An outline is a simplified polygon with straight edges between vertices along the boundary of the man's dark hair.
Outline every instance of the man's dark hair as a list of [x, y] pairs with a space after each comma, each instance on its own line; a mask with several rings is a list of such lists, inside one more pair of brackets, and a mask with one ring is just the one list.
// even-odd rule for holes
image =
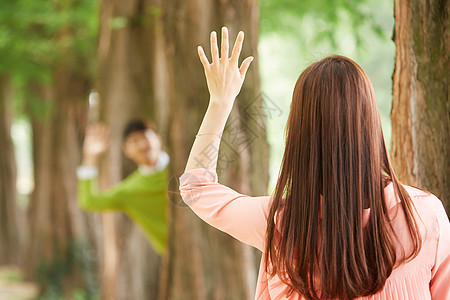
[[123, 132], [123, 139], [125, 140], [131, 133], [145, 131], [148, 129], [155, 131], [155, 127], [154, 124], [148, 121], [140, 119], [135, 119], [128, 122]]

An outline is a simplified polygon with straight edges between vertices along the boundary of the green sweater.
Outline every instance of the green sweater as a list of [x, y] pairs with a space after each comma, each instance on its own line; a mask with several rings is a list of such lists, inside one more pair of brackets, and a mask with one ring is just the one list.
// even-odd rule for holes
[[79, 204], [83, 209], [95, 211], [116, 210], [120, 210], [128, 214], [128, 216], [141, 226], [150, 242], [158, 254], [162, 254], [166, 248], [166, 244], [168, 228], [167, 223], [168, 218], [167, 199], [167, 166], [166, 168], [150, 175], [144, 175], [137, 171], [133, 173], [124, 180], [115, 186], [105, 191], [97, 191], [97, 179], [82, 180], [78, 179], [78, 198]]

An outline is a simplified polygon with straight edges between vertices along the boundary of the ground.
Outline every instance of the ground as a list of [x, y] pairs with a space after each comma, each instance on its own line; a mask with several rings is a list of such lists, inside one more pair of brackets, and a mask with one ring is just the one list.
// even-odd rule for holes
[[24, 281], [21, 271], [17, 267], [11, 266], [2, 266], [0, 269], [0, 300], [28, 300], [35, 299], [38, 295], [38, 287], [36, 284]]

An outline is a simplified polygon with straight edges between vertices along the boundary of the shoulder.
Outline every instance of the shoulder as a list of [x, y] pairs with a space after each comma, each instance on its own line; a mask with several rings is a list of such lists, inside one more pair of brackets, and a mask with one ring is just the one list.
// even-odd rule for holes
[[406, 185], [403, 186], [411, 198], [412, 202], [416, 207], [416, 209], [419, 209], [424, 212], [430, 212], [434, 214], [438, 213], [442, 213], [442, 210], [444, 210], [442, 201], [432, 193], [418, 188]]
[[444, 232], [448, 232], [450, 235], [450, 226], [447, 214], [441, 200], [433, 194], [427, 191], [422, 190], [414, 187], [403, 185], [406, 190], [410, 196], [415, 209], [415, 212], [419, 217], [417, 221], [425, 226], [425, 230], [430, 237], [435, 236], [439, 239], [439, 236]]
[[[438, 223], [443, 219], [447, 219], [446, 213], [441, 200], [431, 193], [421, 189], [402, 184], [402, 186], [406, 191], [410, 197], [413, 208], [413, 213], [418, 224], [423, 224], [422, 230], [429, 233], [434, 232], [437, 234], [439, 233], [439, 227]], [[396, 218], [398, 211], [403, 215], [403, 210], [401, 209], [400, 200], [397, 196], [391, 183], [385, 190], [386, 194], [385, 194], [387, 206], [392, 219], [396, 219], [398, 223], [403, 217], [399, 219]], [[404, 222], [399, 222], [404, 225]]]

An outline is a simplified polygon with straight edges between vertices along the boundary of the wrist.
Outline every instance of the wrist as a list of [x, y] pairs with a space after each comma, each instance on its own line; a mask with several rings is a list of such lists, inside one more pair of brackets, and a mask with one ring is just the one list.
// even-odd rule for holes
[[210, 97], [208, 108], [208, 109], [215, 110], [216, 110], [222, 113], [228, 112], [229, 114], [231, 111], [234, 103], [234, 99], [230, 99], [214, 97]]
[[83, 166], [89, 166], [96, 167], [98, 164], [98, 158], [94, 156], [86, 156], [83, 158], [82, 165]]
[[210, 103], [206, 112], [204, 120], [205, 126], [200, 128], [200, 132], [210, 132], [215, 133], [221, 135], [228, 118], [229, 118], [232, 108], [232, 106], [228, 106], [223, 104], [216, 104]]

